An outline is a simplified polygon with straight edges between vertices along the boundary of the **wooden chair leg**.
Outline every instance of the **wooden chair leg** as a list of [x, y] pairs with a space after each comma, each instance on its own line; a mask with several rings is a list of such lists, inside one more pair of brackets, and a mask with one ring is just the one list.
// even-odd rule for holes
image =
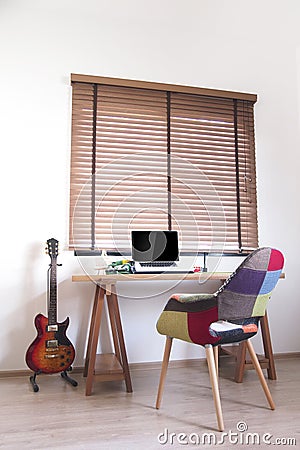
[[269, 380], [270, 379], [275, 380], [277, 379], [275, 365], [273, 352], [272, 348], [272, 344], [269, 326], [267, 312], [265, 314], [261, 319], [260, 323], [263, 343], [265, 357], [267, 358], [269, 363], [267, 371]]
[[271, 409], [273, 410], [275, 409], [275, 405], [274, 403], [263, 373], [261, 367], [254, 349], [252, 344], [249, 340], [247, 341], [246, 342], [247, 348], [249, 352], [252, 362], [255, 368], [259, 378], [260, 382], [265, 394]]
[[246, 345], [245, 341], [239, 343], [238, 348], [236, 359], [235, 379], [236, 383], [242, 383], [245, 369], [246, 351]]
[[219, 362], [219, 348], [218, 346], [214, 346], [213, 348], [214, 356], [216, 371], [217, 376], [218, 376]]
[[215, 407], [217, 418], [219, 432], [224, 430], [224, 425], [221, 404], [219, 391], [217, 374], [216, 370], [214, 354], [213, 349], [211, 345], [206, 345], [205, 347], [208, 366], [213, 395]]
[[166, 376], [169, 360], [172, 344], [173, 338], [167, 336], [165, 346], [163, 359], [161, 371], [159, 384], [156, 403], [156, 409], [159, 409], [160, 407], [162, 397], [164, 386]]

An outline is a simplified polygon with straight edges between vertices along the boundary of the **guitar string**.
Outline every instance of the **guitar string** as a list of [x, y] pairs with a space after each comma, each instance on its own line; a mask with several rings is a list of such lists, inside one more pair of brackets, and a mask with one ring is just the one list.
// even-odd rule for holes
[[[52, 264], [49, 264], [49, 267], [47, 273], [47, 305], [48, 315], [49, 315], [50, 301], [50, 273], [52, 266]], [[49, 317], [48, 316], [48, 321], [49, 319]]]

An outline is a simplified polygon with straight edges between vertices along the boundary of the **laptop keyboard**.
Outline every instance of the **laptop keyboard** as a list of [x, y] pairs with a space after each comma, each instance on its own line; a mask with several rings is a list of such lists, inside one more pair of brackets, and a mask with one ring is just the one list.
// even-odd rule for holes
[[167, 267], [176, 266], [176, 263], [173, 261], [162, 262], [160, 261], [156, 261], [152, 262], [142, 262], [139, 264], [143, 267]]

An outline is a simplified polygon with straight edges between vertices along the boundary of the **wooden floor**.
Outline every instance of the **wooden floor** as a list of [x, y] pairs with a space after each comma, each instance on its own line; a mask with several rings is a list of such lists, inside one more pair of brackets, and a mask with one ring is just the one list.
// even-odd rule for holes
[[[37, 378], [40, 388], [39, 393], [33, 393], [27, 377], [0, 379], [0, 402], [1, 406], [0, 427], [0, 449], [14, 449], [83, 449], [120, 449], [199, 448], [213, 448], [213, 445], [180, 444], [177, 439], [179, 433], [185, 433], [186, 437], [178, 437], [187, 443], [190, 438], [195, 443], [195, 433], [202, 439], [204, 433], [214, 433], [218, 440], [222, 434], [216, 431], [216, 420], [208, 374], [204, 362], [200, 361], [190, 367], [169, 368], [161, 408], [158, 412], [154, 407], [159, 376], [159, 370], [132, 370], [132, 377], [134, 393], [126, 394], [123, 382], [96, 383], [91, 397], [84, 396], [85, 382], [81, 374], [73, 374], [79, 383], [77, 389], [66, 383], [59, 375], [45, 375]], [[272, 434], [271, 443], [277, 438], [294, 438], [298, 443], [291, 448], [300, 448], [300, 359], [282, 359], [276, 361], [278, 381], [268, 381], [277, 409], [273, 411], [269, 410], [254, 371], [247, 371], [243, 384], [237, 384], [232, 381], [234, 370], [232, 365], [226, 358], [222, 358], [220, 370], [220, 389], [226, 431], [237, 432], [237, 423], [242, 421], [247, 424], [248, 431], [239, 433], [239, 439], [244, 439], [246, 433], [258, 433], [261, 440], [264, 433]], [[225, 436], [224, 443], [216, 446], [225, 449], [232, 446], [236, 448], [271, 448], [264, 443], [260, 445], [232, 444]], [[176, 433], [176, 437], [166, 439], [166, 428], [169, 433]], [[157, 436], [164, 432], [159, 442]]]

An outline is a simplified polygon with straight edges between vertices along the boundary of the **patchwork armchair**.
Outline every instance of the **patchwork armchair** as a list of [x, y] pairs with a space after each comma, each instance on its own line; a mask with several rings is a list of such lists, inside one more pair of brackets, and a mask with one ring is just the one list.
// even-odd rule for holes
[[255, 352], [249, 339], [257, 333], [260, 318], [265, 315], [267, 303], [283, 269], [284, 257], [280, 251], [272, 248], [260, 248], [251, 253], [225, 282], [218, 291], [212, 294], [177, 294], [172, 296], [167, 303], [157, 322], [157, 329], [159, 333], [166, 336], [166, 340], [156, 404], [156, 409], [160, 408], [164, 385], [172, 344], [174, 338], [200, 345], [205, 348], [219, 430], [224, 431], [224, 425], [218, 383], [218, 346], [223, 344], [246, 341], [246, 345], [271, 409], [276, 409]]

